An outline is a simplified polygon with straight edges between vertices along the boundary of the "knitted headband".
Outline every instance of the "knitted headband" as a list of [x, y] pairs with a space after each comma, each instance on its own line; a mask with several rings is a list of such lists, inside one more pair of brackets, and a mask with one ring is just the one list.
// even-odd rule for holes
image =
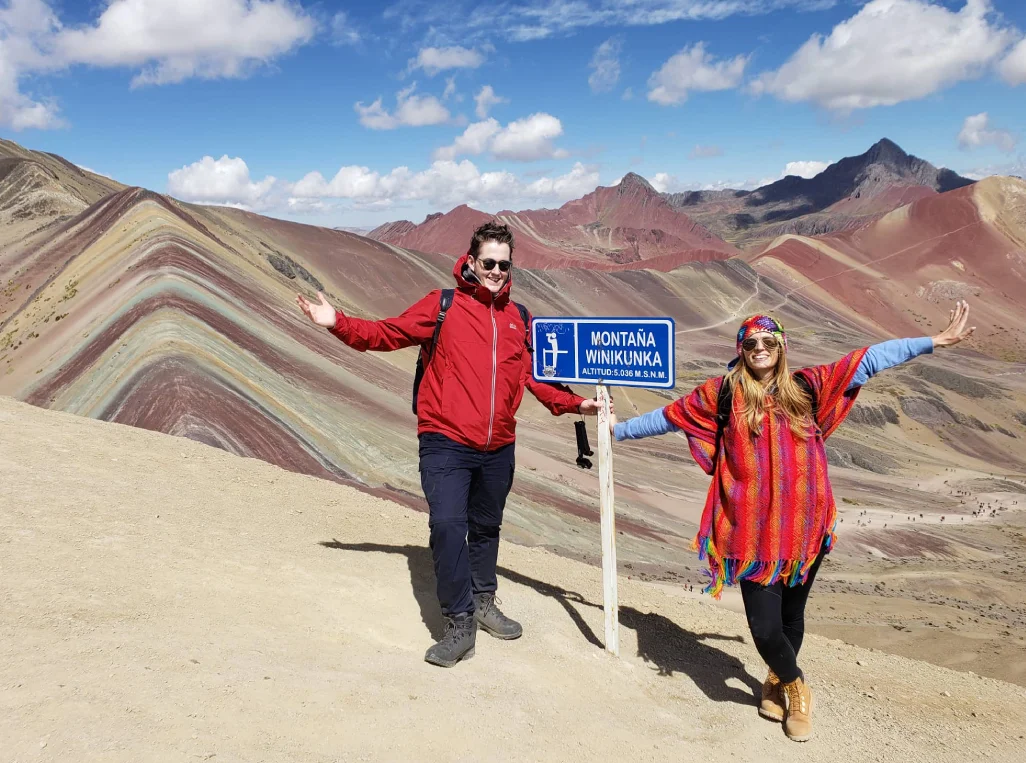
[[749, 335], [762, 332], [770, 333], [779, 340], [784, 350], [788, 349], [786, 333], [782, 325], [774, 318], [764, 315], [755, 315], [745, 320], [738, 331], [736, 347], [737, 356], [727, 365], [730, 369], [739, 362], [742, 351], [742, 344]]

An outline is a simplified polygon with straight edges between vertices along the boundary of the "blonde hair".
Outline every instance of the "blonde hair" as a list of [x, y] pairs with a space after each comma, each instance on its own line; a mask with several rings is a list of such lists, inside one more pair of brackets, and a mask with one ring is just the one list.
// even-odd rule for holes
[[[785, 350], [781, 343], [778, 360], [771, 383], [764, 385], [754, 376], [743, 357], [727, 374], [723, 383], [730, 384], [736, 400], [739, 391], [744, 406], [740, 413], [753, 435], [761, 434], [764, 416], [771, 412], [778, 412], [787, 417], [792, 434], [801, 439], [807, 439], [812, 413], [812, 398], [794, 379], [789, 370]], [[768, 400], [767, 387], [775, 386], [776, 390], [773, 401]]]

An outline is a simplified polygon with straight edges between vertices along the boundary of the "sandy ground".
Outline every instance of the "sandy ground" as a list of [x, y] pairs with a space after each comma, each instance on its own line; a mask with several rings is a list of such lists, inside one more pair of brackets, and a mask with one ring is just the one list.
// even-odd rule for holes
[[0, 507], [0, 761], [252, 761], [463, 760], [486, 761], [761, 760], [963, 761], [967, 756], [1020, 761], [1026, 733], [1026, 688], [810, 636], [802, 658], [814, 690], [815, 739], [802, 746], [787, 741], [780, 727], [757, 716], [753, 696], [764, 673], [740, 615], [680, 593], [680, 587], [621, 579], [621, 659], [602, 651], [601, 579], [597, 569], [538, 549], [505, 544], [500, 561], [503, 608], [525, 622], [525, 638], [504, 643], [482, 635], [475, 658], [449, 671], [428, 666], [421, 658], [439, 624], [423, 515], [336, 485], [176, 438], [34, 408], [0, 397], [3, 491]]

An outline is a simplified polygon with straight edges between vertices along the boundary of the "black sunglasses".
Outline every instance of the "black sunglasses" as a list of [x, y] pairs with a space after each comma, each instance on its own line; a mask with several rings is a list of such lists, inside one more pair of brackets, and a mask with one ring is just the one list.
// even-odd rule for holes
[[489, 258], [490, 259], [476, 260], [485, 271], [492, 271], [497, 264], [501, 272], [508, 272], [512, 266], [511, 260], [497, 260]]

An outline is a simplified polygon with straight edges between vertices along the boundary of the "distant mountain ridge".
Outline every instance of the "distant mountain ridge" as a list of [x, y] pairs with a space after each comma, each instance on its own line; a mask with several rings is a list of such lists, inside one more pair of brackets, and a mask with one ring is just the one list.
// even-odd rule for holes
[[[568, 256], [580, 250], [583, 243], [612, 263], [625, 264], [655, 259], [676, 245], [702, 250], [732, 251], [734, 245], [751, 245], [787, 232], [808, 235], [823, 234], [867, 222], [900, 206], [932, 194], [950, 191], [976, 182], [909, 154], [885, 137], [862, 154], [835, 162], [811, 179], [790, 175], [752, 191], [734, 189], [659, 193], [646, 178], [630, 171], [613, 187], [602, 187], [580, 199], [568, 202], [557, 210], [500, 211], [495, 217], [505, 220], [524, 219], [523, 234], [532, 239], [545, 238], [541, 261], [530, 260], [533, 267], [546, 267], [545, 258], [568, 265]], [[465, 222], [470, 212], [483, 221], [493, 216], [460, 206], [448, 213], [432, 213], [419, 225], [406, 220], [385, 223], [367, 234], [372, 238], [404, 247], [455, 254], [465, 245], [466, 230], [456, 231], [453, 222]], [[564, 227], [557, 237], [542, 236], [535, 223], [550, 224], [556, 216], [580, 229], [572, 232]], [[443, 229], [451, 227], [458, 238], [449, 241]], [[659, 200], [680, 215], [669, 215]], [[601, 235], [608, 235], [604, 247], [598, 246]]]
[[692, 192], [663, 195], [670, 204], [688, 213], [728, 240], [770, 237], [784, 233], [823, 234], [866, 221], [924, 196], [950, 191], [976, 182], [945, 168], [938, 168], [926, 161], [907, 153], [891, 140], [883, 138], [863, 154], [838, 160], [811, 179], [790, 175], [750, 192], [733, 190]]
[[407, 220], [387, 223], [368, 233], [369, 238], [410, 249], [435, 252], [457, 256], [464, 253], [473, 227], [494, 218], [511, 226], [515, 232], [517, 257], [527, 267], [542, 269], [583, 266], [612, 270], [645, 267], [668, 270], [685, 263], [723, 259], [737, 254], [737, 248], [721, 239], [681, 210], [676, 209], [641, 176], [629, 172], [617, 186], [598, 188], [580, 199], [569, 201], [557, 210], [544, 209], [515, 212], [506, 210], [492, 215], [461, 205], [444, 214], [432, 213], [419, 225]]
[[890, 140], [884, 138], [862, 155], [843, 159], [829, 166], [816, 176], [808, 179], [792, 175], [756, 190], [746, 197], [748, 206], [758, 206], [782, 202], [790, 202], [797, 197], [808, 199], [806, 206], [795, 209], [796, 216], [807, 211], [820, 211], [844, 199], [878, 195], [892, 186], [922, 186], [941, 193], [971, 184], [975, 181], [960, 176], [950, 170], [936, 167], [926, 161], [908, 154]]

